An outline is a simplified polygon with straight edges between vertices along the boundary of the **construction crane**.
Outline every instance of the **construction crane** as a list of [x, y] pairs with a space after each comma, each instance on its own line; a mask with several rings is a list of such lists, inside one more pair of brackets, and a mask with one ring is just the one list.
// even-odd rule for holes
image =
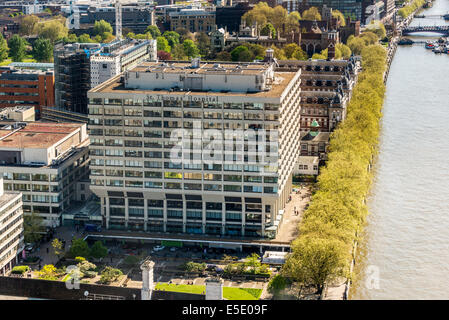
[[122, 38], [122, 10], [120, 0], [115, 0], [115, 19], [116, 35], [116, 39], [119, 40]]

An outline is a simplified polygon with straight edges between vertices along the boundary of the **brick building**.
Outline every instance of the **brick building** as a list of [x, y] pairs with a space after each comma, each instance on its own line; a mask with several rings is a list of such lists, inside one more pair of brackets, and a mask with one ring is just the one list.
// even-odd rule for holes
[[54, 75], [53, 71], [47, 70], [38, 70], [18, 69], [11, 67], [0, 67], [0, 108], [20, 106], [34, 106], [38, 117], [39, 117], [42, 106], [54, 106], [55, 101], [54, 92]]

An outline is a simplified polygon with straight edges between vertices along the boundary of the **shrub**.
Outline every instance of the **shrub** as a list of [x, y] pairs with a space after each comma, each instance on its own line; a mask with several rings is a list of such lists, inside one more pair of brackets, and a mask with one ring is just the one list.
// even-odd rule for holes
[[29, 267], [27, 266], [16, 266], [12, 269], [11, 273], [14, 274], [24, 274], [24, 273], [29, 271]]
[[106, 267], [105, 267], [101, 273], [101, 277], [99, 281], [99, 283], [106, 284], [108, 284], [117, 280], [123, 274], [121, 270], [117, 269], [108, 266]]
[[276, 295], [277, 294], [286, 287], [287, 282], [285, 278], [282, 275], [278, 274], [272, 278], [269, 282], [267, 290], [268, 290], [268, 292]]
[[85, 278], [95, 278], [97, 276], [97, 272], [93, 271], [85, 271], [84, 273], [83, 271], [82, 277]]
[[183, 269], [187, 271], [188, 272], [196, 272], [200, 273], [204, 272], [206, 268], [206, 264], [204, 263], [203, 263], [188, 262], [183, 265]]
[[85, 273], [89, 271], [94, 271], [97, 267], [96, 265], [86, 260], [82, 261], [83, 262], [78, 263], [77, 267], [79, 268], [80, 272]]
[[78, 262], [86, 261], [87, 260], [83, 257], [77, 256], [79, 257], [75, 257], [75, 261]]

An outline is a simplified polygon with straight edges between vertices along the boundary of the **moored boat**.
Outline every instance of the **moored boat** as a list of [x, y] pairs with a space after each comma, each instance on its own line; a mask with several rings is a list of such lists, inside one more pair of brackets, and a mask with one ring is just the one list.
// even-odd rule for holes
[[428, 49], [433, 49], [435, 48], [435, 44], [434, 43], [430, 41], [426, 41], [425, 48]]

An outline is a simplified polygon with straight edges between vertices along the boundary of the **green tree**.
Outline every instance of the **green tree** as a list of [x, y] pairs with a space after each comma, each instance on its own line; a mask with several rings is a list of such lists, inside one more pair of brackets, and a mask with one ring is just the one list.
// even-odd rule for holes
[[336, 50], [339, 50], [341, 53], [341, 57], [344, 59], [348, 59], [351, 55], [351, 49], [346, 45], [342, 43], [338, 43], [337, 45], [336, 43]]
[[28, 15], [24, 17], [23, 17], [20, 23], [19, 31], [20, 35], [29, 36], [33, 35], [35, 34], [37, 30], [37, 26], [39, 22], [39, 18], [37, 16], [33, 15]]
[[57, 40], [67, 37], [68, 33], [68, 29], [63, 22], [64, 21], [59, 19], [55, 19], [47, 22], [39, 23], [37, 28], [37, 32], [39, 36], [40, 37], [48, 39], [53, 43]]
[[90, 256], [92, 256], [94, 258], [98, 259], [106, 257], [108, 252], [107, 248], [103, 245], [101, 241], [96, 241], [92, 246], [90, 250]]
[[287, 283], [286, 279], [281, 274], [277, 274], [269, 281], [267, 289], [269, 293], [273, 294], [275, 296], [279, 295], [280, 292], [286, 287]]
[[386, 37], [386, 31], [385, 27], [383, 23], [377, 20], [372, 20], [369, 25], [366, 26], [366, 29], [376, 34], [379, 39], [382, 39]]
[[189, 39], [183, 41], [183, 47], [185, 55], [189, 58], [194, 58], [198, 56], [199, 54], [199, 50], [198, 48], [192, 40], [187, 40]]
[[39, 38], [34, 42], [33, 47], [33, 57], [39, 62], [49, 62], [53, 60], [53, 46], [50, 40], [51, 39]]
[[242, 17], [242, 18], [246, 23], [246, 25], [251, 26], [256, 23], [259, 31], [268, 21], [268, 17], [273, 9], [265, 2], [260, 2], [256, 4], [255, 4], [253, 8], [245, 13]]
[[108, 32], [112, 34], [113, 30], [112, 25], [103, 19], [99, 21], [95, 21], [93, 29], [93, 33], [95, 36], [98, 35], [102, 36], [104, 33]]
[[58, 273], [56, 268], [55, 266], [50, 264], [51, 265], [45, 265], [38, 273], [38, 277], [39, 279], [48, 280], [57, 280]]
[[28, 44], [25, 39], [24, 39], [18, 35], [13, 35], [10, 39], [8, 43], [8, 46], [10, 50], [9, 52], [11, 57], [14, 62], [22, 62], [26, 55], [26, 49]]
[[359, 37], [365, 41], [365, 45], [370, 45], [378, 43], [379, 39], [378, 36], [374, 33], [370, 31], [364, 31]]
[[176, 45], [180, 43], [180, 36], [177, 32], [173, 31], [165, 31], [162, 36], [168, 41], [168, 45], [173, 48]]
[[176, 44], [175, 47], [172, 48], [171, 52], [173, 59], [178, 60], [187, 60], [188, 58], [185, 53], [183, 44]]
[[260, 34], [264, 36], [270, 36], [270, 34], [272, 39], [276, 38], [276, 31], [274, 27], [271, 23], [267, 23], [260, 31]]
[[249, 50], [246, 46], [240, 45], [235, 48], [230, 52], [232, 61], [239, 61], [240, 53], [244, 51], [249, 51]]
[[104, 284], [108, 284], [117, 280], [118, 280], [121, 275], [123, 275], [122, 271], [118, 269], [107, 266], [108, 267], [105, 267], [101, 273], [101, 277], [99, 281], [100, 283]]
[[281, 60], [285, 60], [288, 58], [285, 55], [285, 53], [283, 49], [278, 48], [274, 46], [270, 47], [274, 50], [274, 55], [276, 59]]
[[340, 23], [340, 26], [344, 27], [345, 25], [346, 27], [346, 21], [344, 15], [338, 10], [334, 10], [336, 9], [332, 10], [332, 16], [337, 19]]
[[254, 253], [253, 253], [245, 259], [245, 267], [248, 267], [251, 273], [256, 273], [257, 269], [261, 266], [260, 257], [258, 254]]
[[195, 40], [198, 50], [199, 48], [199, 53], [201, 56], [205, 56], [209, 54], [211, 43], [209, 36], [206, 33], [202, 32], [198, 32], [195, 36]]
[[319, 21], [322, 20], [321, 15], [319, 12], [317, 7], [312, 7], [303, 12], [302, 15], [303, 20], [315, 20]]
[[151, 25], [146, 28], [145, 33], [150, 33], [152, 37], [152, 39], [156, 39], [161, 36], [161, 33], [158, 27], [154, 25]]
[[69, 33], [67, 37], [64, 38], [64, 43], [74, 43], [78, 42], [78, 38], [75, 34], [71, 33]]
[[303, 60], [303, 61], [308, 59], [308, 55], [307, 54], [302, 48], [297, 48], [292, 55], [292, 59], [293, 58], [297, 60]]
[[157, 38], [157, 50], [159, 51], [161, 50], [167, 52], [171, 52], [171, 48], [168, 43], [167, 39], [161, 36], [160, 36], [158, 37]]
[[282, 30], [283, 26], [287, 24], [288, 18], [288, 13], [286, 9], [280, 5], [276, 5], [273, 9], [269, 10], [269, 13], [267, 17], [267, 21], [269, 21], [278, 32]]
[[100, 35], [101, 39], [101, 42], [104, 43], [108, 43], [114, 40], [115, 38], [115, 36], [110, 32], [104, 32], [104, 33]]
[[182, 43], [186, 40], [190, 40], [194, 41], [195, 39], [194, 35], [188, 30], [184, 28], [179, 28], [175, 30], [180, 35], [179, 42]]
[[0, 62], [2, 62], [6, 59], [8, 58], [8, 52], [9, 50], [7, 42], [4, 38], [2, 34], [0, 34]]
[[55, 238], [52, 242], [52, 246], [55, 254], [58, 258], [59, 259], [64, 255], [65, 251], [64, 251], [62, 242], [59, 239]]
[[347, 46], [350, 48], [351, 52], [355, 54], [356, 55], [360, 55], [362, 51], [365, 47], [366, 45], [364, 40], [359, 37], [355, 37], [351, 35], [348, 39], [347, 42]]
[[299, 13], [300, 12], [294, 11], [288, 15], [286, 23], [286, 32], [289, 33], [292, 31], [296, 32], [299, 31], [299, 20], [301, 20], [301, 17]]
[[76, 257], [88, 257], [90, 253], [90, 251], [87, 242], [82, 239], [73, 239], [72, 241], [72, 245], [70, 249], [70, 252], [71, 256]]
[[300, 48], [297, 44], [293, 43], [291, 43], [287, 45], [283, 48], [286, 58], [287, 56], [287, 59], [291, 59], [293, 55], [294, 52]]
[[93, 42], [91, 38], [88, 34], [81, 34], [78, 38], [78, 42], [83, 43], [91, 43]]
[[218, 61], [231, 61], [232, 59], [232, 57], [230, 53], [226, 51], [222, 51], [218, 53], [217, 54], [215, 60]]
[[24, 215], [24, 239], [26, 243], [34, 243], [38, 242], [41, 238], [43, 236], [39, 233], [44, 231], [43, 222], [43, 218], [36, 213], [34, 212], [30, 215]]
[[311, 285], [316, 288], [318, 293], [321, 293], [325, 284], [339, 277], [344, 276], [348, 262], [349, 249], [344, 243], [337, 239], [319, 238], [308, 236], [303, 236], [293, 242], [293, 252], [286, 262], [285, 266], [285, 270], [289, 275], [300, 283], [307, 285]]

